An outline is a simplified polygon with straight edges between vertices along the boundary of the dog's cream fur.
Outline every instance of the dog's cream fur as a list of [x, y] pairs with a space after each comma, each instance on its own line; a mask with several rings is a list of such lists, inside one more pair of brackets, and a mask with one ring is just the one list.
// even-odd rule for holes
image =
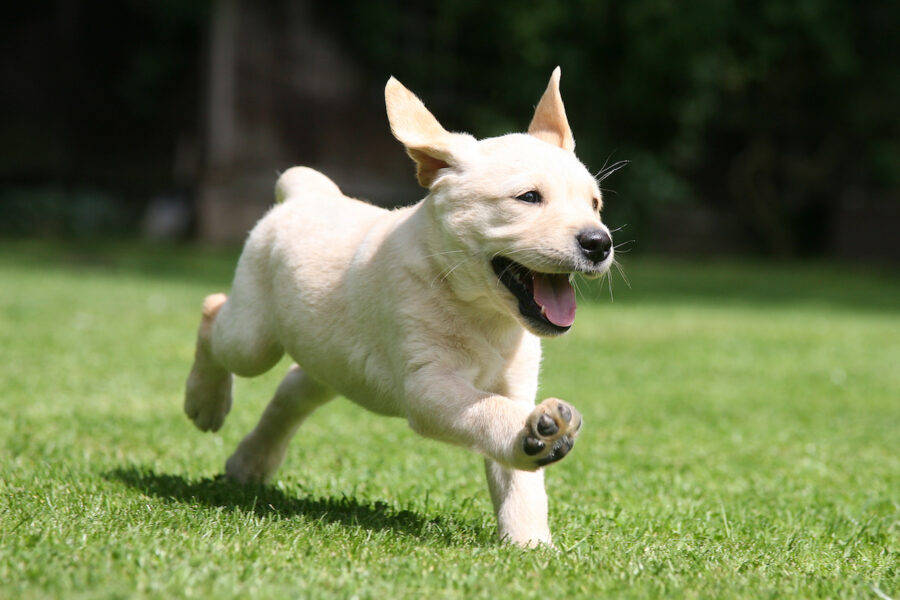
[[[282, 461], [289, 441], [311, 411], [339, 394], [376, 413], [406, 418], [415, 432], [483, 453], [501, 538], [526, 546], [550, 542], [542, 466], [559, 459], [571, 448], [582, 422], [578, 411], [553, 397], [535, 406], [541, 348], [537, 335], [549, 332], [522, 313], [512, 292], [501, 282], [490, 261], [501, 254], [537, 273], [581, 273], [594, 277], [608, 270], [613, 251], [601, 260], [588, 260], [577, 238], [585, 229], [609, 235], [598, 214], [600, 194], [596, 181], [574, 155], [574, 143], [559, 93], [559, 69], [555, 70], [528, 132], [481, 140], [446, 131], [413, 94], [392, 78], [384, 90], [392, 131], [417, 163], [419, 182], [431, 191], [415, 206], [389, 211], [344, 196], [333, 182], [315, 170], [296, 166], [280, 176], [276, 188], [277, 205], [251, 231], [236, 270], [231, 295], [209, 295], [204, 304], [194, 366], [187, 381], [185, 411], [201, 430], [219, 430], [231, 406], [231, 374], [250, 377], [271, 369], [286, 351], [295, 361], [257, 425], [243, 440], [226, 464], [226, 475], [241, 482], [268, 481]], [[534, 190], [540, 193], [540, 203], [523, 193]]]

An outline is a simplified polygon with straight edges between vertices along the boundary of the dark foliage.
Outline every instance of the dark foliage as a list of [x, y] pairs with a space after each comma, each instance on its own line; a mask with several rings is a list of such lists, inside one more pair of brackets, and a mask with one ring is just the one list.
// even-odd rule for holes
[[[418, 92], [449, 127], [485, 136], [523, 129], [554, 65], [563, 66], [562, 89], [582, 160], [596, 169], [626, 158], [630, 165], [603, 183], [620, 194], [607, 200], [608, 222], [630, 225], [622, 238], [650, 239], [643, 229], [661, 212], [690, 209], [728, 216], [749, 245], [771, 255], [828, 252], [837, 225], [853, 205], [878, 206], [870, 215], [900, 215], [900, 3], [887, 0], [848, 3], [841, 0], [705, 0], [683, 3], [654, 0], [525, 0], [414, 2], [408, 0], [312, 2], [316, 17], [362, 69], [375, 94], [390, 73]], [[184, 150], [203, 151], [181, 142], [196, 139], [203, 126], [204, 42], [212, 3], [132, 0], [115, 3], [37, 0], [12, 6], [0, 32], [0, 75], [7, 84], [0, 102], [0, 122], [3, 231], [31, 230], [37, 221], [45, 232], [122, 230], [155, 194], [174, 191], [190, 197], [193, 181], [173, 174], [174, 157]], [[79, 221], [78, 207], [110, 204], [109, 216]], [[49, 185], [54, 193], [39, 206], [17, 192]], [[289, 0], [265, 5], [268, 12], [288, 10]]]
[[419, 3], [397, 0], [376, 3], [350, 0], [322, 8], [334, 28], [374, 72], [394, 73], [426, 96], [435, 109], [459, 126], [487, 135], [522, 129], [530, 115], [527, 99], [536, 100], [553, 65], [563, 65], [563, 93], [583, 161], [598, 168], [611, 158], [632, 160], [630, 167], [606, 183], [620, 192], [625, 201], [609, 203], [617, 222], [641, 222], [662, 204], [694, 203], [737, 216], [759, 247], [772, 255], [822, 251], [827, 245], [829, 221], [844, 198], [854, 193], [895, 203], [900, 185], [900, 79], [898, 43], [900, 4], [886, 0], [857, 3], [829, 0], [743, 2], [734, 0], [680, 3], [655, 0], [557, 2], [553, 0]]

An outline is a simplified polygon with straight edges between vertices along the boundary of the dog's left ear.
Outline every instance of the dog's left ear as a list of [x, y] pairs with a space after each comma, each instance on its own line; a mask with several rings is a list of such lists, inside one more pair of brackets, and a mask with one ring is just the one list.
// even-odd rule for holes
[[406, 148], [407, 152], [417, 165], [417, 177], [421, 186], [428, 188], [432, 184], [440, 170], [454, 164], [454, 158], [464, 140], [473, 140], [470, 136], [446, 131], [418, 98], [392, 76], [385, 86], [385, 100], [389, 123], [393, 134]]
[[563, 103], [559, 89], [559, 82], [562, 70], [557, 66], [552, 73], [549, 83], [538, 105], [528, 130], [529, 134], [549, 143], [560, 147], [570, 152], [574, 152], [575, 141], [568, 123]]

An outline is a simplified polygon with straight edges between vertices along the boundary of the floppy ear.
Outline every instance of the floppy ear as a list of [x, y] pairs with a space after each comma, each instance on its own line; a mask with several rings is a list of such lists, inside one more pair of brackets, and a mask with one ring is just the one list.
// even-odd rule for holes
[[432, 184], [439, 170], [453, 164], [453, 147], [456, 139], [463, 136], [446, 131], [418, 98], [392, 76], [385, 86], [385, 100], [388, 118], [393, 135], [406, 147], [407, 152], [417, 165], [417, 177], [420, 185], [427, 188]]
[[538, 105], [528, 130], [529, 134], [549, 143], [574, 153], [575, 142], [565, 114], [565, 110], [559, 89], [561, 70], [557, 65], [552, 74], [549, 83]]

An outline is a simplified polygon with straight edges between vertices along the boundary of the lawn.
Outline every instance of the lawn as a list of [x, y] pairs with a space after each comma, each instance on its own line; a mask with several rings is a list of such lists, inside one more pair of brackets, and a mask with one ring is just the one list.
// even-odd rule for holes
[[566, 398], [582, 411], [586, 426], [572, 454], [546, 472], [557, 550], [524, 551], [498, 544], [479, 457], [419, 438], [403, 422], [369, 415], [344, 400], [328, 404], [301, 429], [275, 482], [269, 487], [242, 487], [217, 478], [230, 451], [255, 420], [288, 363], [259, 379], [238, 381], [235, 408], [220, 434], [200, 434], [181, 413], [182, 388], [192, 357], [195, 328], [203, 295], [227, 289], [236, 252], [128, 244], [59, 244], [6, 240], [0, 251], [0, 598], [242, 597], [277, 598], [773, 598], [794, 597], [900, 598], [900, 274], [845, 266], [715, 261], [692, 263], [637, 258], [625, 261], [632, 289], [616, 277], [613, 303], [607, 289], [583, 284], [578, 319], [570, 335], [546, 342], [541, 394]]

